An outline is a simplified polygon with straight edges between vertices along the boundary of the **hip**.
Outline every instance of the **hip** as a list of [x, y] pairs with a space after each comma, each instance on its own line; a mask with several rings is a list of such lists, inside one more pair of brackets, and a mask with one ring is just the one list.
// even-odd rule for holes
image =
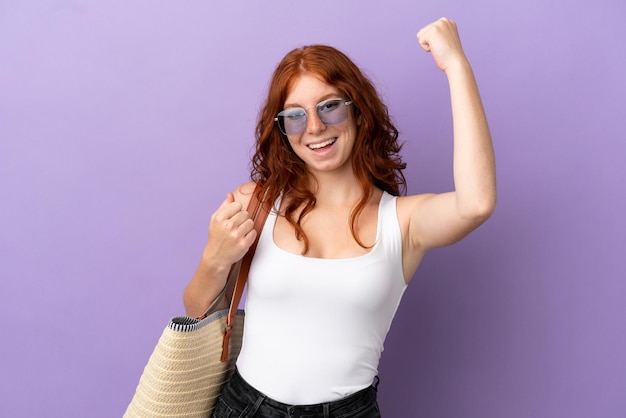
[[291, 405], [282, 403], [270, 398], [254, 388], [243, 379], [236, 369], [230, 380], [226, 383], [218, 400], [212, 418], [251, 418], [255, 417], [276, 418], [381, 418], [377, 402], [377, 383], [338, 401], [307, 405]]

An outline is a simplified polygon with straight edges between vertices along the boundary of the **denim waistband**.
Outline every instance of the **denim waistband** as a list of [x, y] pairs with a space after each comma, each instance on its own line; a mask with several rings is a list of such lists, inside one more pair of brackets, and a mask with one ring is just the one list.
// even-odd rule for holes
[[302, 405], [292, 405], [283, 403], [275, 400], [262, 393], [246, 382], [236, 368], [229, 382], [229, 386], [236, 391], [241, 400], [255, 405], [255, 409], [262, 405], [265, 407], [271, 407], [277, 410], [284, 412], [293, 417], [312, 414], [319, 416], [328, 416], [350, 411], [357, 409], [362, 406], [368, 405], [376, 402], [378, 379], [376, 377], [376, 383], [345, 398], [335, 401], [316, 404]]

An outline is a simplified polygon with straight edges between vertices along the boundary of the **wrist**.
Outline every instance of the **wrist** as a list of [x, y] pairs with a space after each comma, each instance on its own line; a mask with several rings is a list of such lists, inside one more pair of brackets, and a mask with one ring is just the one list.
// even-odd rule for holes
[[218, 257], [212, 254], [205, 249], [202, 255], [201, 259], [200, 266], [205, 273], [209, 276], [217, 279], [221, 278], [226, 277], [230, 270], [232, 263], [224, 260], [223, 257]]
[[459, 75], [464, 75], [472, 72], [470, 64], [465, 55], [460, 55], [454, 59], [449, 61], [447, 66], [444, 71], [448, 77]]

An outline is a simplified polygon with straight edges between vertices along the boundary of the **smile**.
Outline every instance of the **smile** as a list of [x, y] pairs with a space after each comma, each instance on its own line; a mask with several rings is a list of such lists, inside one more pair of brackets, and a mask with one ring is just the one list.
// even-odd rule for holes
[[313, 144], [309, 144], [308, 147], [313, 150], [315, 150], [323, 148], [331, 145], [335, 143], [337, 139], [335, 138], [333, 138], [319, 143]]

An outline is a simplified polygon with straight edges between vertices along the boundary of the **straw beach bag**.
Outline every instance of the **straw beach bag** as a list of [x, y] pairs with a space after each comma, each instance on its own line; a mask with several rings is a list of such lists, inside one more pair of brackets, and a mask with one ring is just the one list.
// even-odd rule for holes
[[[247, 211], [252, 215], [257, 233], [257, 238], [241, 261], [232, 266], [226, 285], [216, 300], [200, 318], [180, 317], [172, 318], [163, 332], [141, 376], [135, 393], [123, 417], [129, 418], [184, 417], [188, 418], [203, 417], [210, 417], [223, 385], [231, 376], [241, 347], [244, 318], [244, 311], [237, 309], [244, 289], [254, 252], [269, 209], [266, 204], [262, 204], [259, 195], [262, 191], [257, 187], [251, 198]], [[223, 297], [232, 291], [230, 307], [213, 312]]]

